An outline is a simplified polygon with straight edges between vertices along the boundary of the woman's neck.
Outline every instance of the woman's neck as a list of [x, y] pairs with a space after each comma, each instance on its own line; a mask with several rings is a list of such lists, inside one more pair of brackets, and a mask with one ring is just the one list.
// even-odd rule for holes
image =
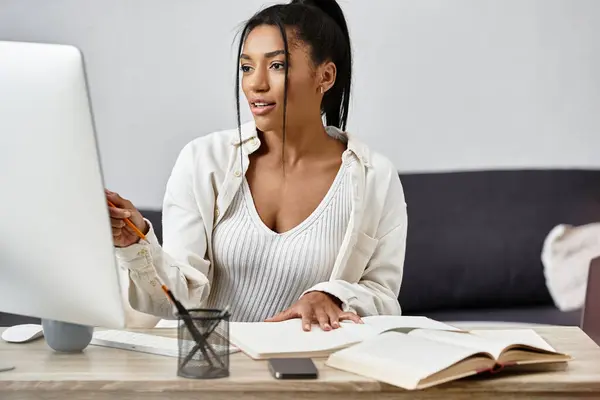
[[285, 141], [283, 135], [283, 131], [270, 131], [262, 132], [261, 140], [263, 144], [260, 151], [263, 154], [268, 154], [279, 160], [285, 158], [285, 164], [289, 166], [294, 166], [300, 161], [308, 159], [319, 158], [338, 151], [338, 147], [341, 143], [337, 140], [329, 136], [326, 132], [321, 119], [308, 123], [304, 123], [300, 126], [286, 126]]

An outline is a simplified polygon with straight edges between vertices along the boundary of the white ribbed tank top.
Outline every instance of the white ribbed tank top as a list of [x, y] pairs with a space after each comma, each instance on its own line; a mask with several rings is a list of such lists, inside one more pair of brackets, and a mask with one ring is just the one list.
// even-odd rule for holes
[[329, 279], [346, 231], [351, 212], [352, 198], [350, 164], [355, 161], [350, 160], [343, 163], [325, 197], [310, 216], [293, 229], [280, 234], [273, 231], [264, 224], [255, 207], [248, 183], [245, 179], [228, 210], [213, 232], [213, 261], [214, 275], [207, 306], [221, 308], [230, 305], [231, 321], [247, 322], [262, 321], [286, 309], [296, 302], [303, 292], [316, 284]]

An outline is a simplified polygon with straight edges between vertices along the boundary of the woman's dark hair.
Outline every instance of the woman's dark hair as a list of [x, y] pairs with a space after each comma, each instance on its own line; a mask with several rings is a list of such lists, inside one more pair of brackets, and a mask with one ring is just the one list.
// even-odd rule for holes
[[343, 131], [346, 127], [348, 115], [351, 82], [352, 60], [349, 33], [344, 15], [336, 0], [293, 0], [288, 4], [273, 5], [259, 12], [247, 21], [241, 33], [238, 47], [237, 58], [236, 89], [235, 97], [236, 101], [238, 129], [241, 137], [240, 96], [240, 57], [245, 40], [250, 32], [255, 28], [262, 25], [269, 25], [278, 27], [283, 38], [285, 55], [285, 76], [283, 118], [283, 134], [285, 139], [285, 128], [288, 86], [289, 50], [289, 42], [286, 32], [287, 27], [292, 28], [296, 36], [294, 39], [299, 40], [309, 45], [313, 64], [318, 65], [331, 60], [336, 66], [337, 72], [335, 84], [324, 94], [321, 110], [325, 116], [327, 125], [338, 127]]

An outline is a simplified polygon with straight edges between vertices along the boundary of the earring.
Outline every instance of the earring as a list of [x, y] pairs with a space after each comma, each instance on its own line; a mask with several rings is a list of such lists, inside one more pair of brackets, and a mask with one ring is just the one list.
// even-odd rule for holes
[[320, 86], [320, 94], [324, 94], [324, 87], [322, 86]]

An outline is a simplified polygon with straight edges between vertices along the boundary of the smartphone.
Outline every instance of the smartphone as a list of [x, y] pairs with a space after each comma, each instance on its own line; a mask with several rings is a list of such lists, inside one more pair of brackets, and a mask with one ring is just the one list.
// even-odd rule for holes
[[282, 358], [280, 359], [269, 359], [269, 369], [274, 378], [279, 379], [318, 379], [318, 371], [313, 361], [309, 358]]

